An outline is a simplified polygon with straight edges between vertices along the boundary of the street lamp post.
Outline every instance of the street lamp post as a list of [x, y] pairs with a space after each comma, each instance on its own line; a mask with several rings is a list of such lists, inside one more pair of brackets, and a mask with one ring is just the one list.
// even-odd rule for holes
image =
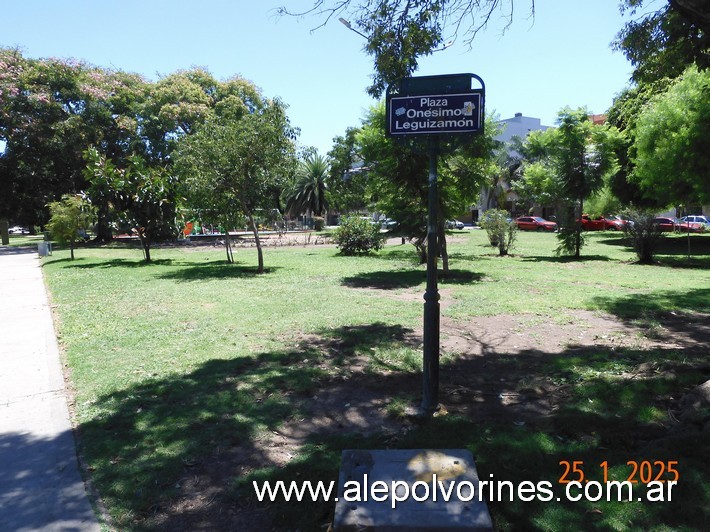
[[341, 16], [338, 20], [349, 29], [355, 33], [361, 36], [367, 40], [369, 38], [368, 37], [353, 27], [352, 26], [350, 22], [342, 17]]

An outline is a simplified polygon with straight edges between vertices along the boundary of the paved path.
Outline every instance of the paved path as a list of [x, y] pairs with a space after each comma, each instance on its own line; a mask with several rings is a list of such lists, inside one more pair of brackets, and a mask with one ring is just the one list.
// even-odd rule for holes
[[70, 422], [57, 343], [37, 252], [0, 247], [0, 531], [99, 531], [99, 525], [90, 504], [78, 470], [74, 439]]

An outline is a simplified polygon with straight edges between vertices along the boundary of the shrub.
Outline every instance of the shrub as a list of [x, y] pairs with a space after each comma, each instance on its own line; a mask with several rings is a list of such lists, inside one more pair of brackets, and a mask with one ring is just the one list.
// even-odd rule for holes
[[506, 256], [513, 245], [517, 237], [517, 226], [514, 221], [510, 220], [510, 216], [507, 211], [498, 209], [491, 209], [486, 211], [482, 221], [481, 226], [486, 232], [491, 245], [498, 248], [500, 256]]
[[333, 238], [337, 246], [342, 254], [347, 255], [363, 254], [375, 250], [383, 248], [384, 238], [380, 231], [379, 225], [371, 223], [366, 219], [358, 217], [347, 217], [341, 221], [341, 225], [334, 231]]
[[325, 226], [325, 219], [322, 217], [315, 217], [315, 216], [312, 218], [313, 222], [314, 230], [319, 231], [323, 230]]
[[621, 214], [622, 218], [629, 221], [624, 226], [624, 232], [630, 243], [637, 255], [640, 263], [647, 264], [652, 264], [654, 261], [654, 255], [664, 235], [660, 230], [659, 225], [653, 222], [655, 215], [650, 212], [631, 209]]

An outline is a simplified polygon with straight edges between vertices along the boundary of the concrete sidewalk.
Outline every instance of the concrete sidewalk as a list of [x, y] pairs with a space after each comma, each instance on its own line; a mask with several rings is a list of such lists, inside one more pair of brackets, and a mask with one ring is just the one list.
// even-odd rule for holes
[[75, 446], [66, 398], [61, 363], [37, 251], [2, 247], [0, 252], [0, 528], [4, 531], [99, 531], [99, 525], [88, 499], [78, 468]]

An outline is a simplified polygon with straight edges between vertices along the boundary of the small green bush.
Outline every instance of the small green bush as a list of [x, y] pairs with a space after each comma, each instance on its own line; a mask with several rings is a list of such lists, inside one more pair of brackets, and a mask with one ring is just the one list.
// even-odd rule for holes
[[624, 227], [624, 234], [629, 240], [636, 253], [640, 263], [645, 264], [652, 264], [654, 261], [654, 255], [664, 235], [660, 230], [659, 225], [653, 222], [655, 216], [652, 212], [629, 209], [621, 214], [622, 218], [629, 221]]
[[318, 231], [322, 231], [325, 226], [325, 219], [322, 217], [315, 217], [315, 216], [312, 218], [313, 222], [314, 230]]
[[510, 220], [510, 216], [507, 211], [498, 209], [488, 209], [485, 213], [480, 225], [486, 232], [491, 245], [498, 248], [500, 256], [506, 256], [513, 245], [517, 237], [517, 226], [514, 221]]
[[333, 239], [343, 255], [351, 255], [362, 254], [381, 249], [384, 243], [384, 238], [380, 231], [379, 225], [371, 223], [366, 219], [358, 217], [347, 217], [341, 221], [341, 225], [334, 231]]

